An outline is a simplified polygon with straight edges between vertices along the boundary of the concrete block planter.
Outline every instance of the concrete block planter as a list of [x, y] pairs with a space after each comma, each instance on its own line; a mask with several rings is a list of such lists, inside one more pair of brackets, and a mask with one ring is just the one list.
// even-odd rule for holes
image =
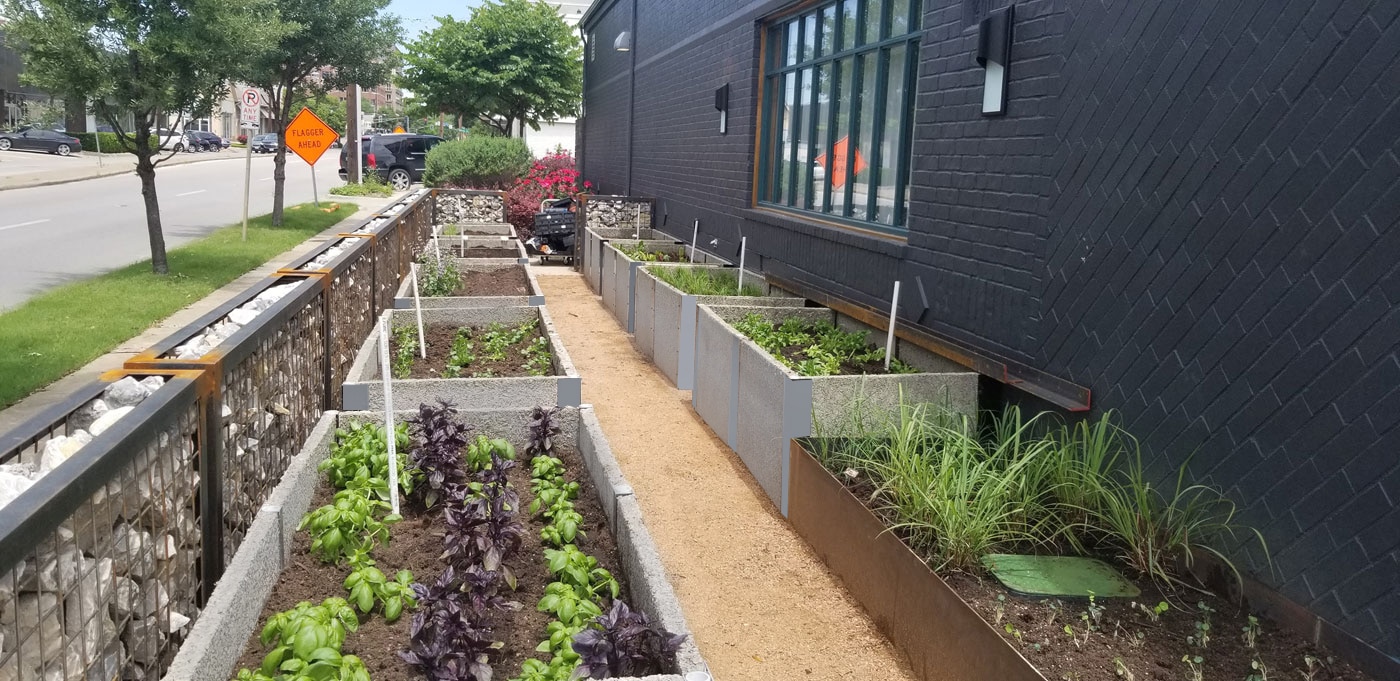
[[787, 516], [794, 528], [844, 584], [894, 646], [908, 657], [916, 677], [927, 681], [1045, 681], [1045, 677], [984, 620], [877, 517], [818, 462], [798, 441], [791, 441], [788, 452], [791, 482]]
[[[533, 270], [529, 266], [520, 264], [501, 262], [491, 259], [470, 259], [456, 258], [458, 272], [495, 272], [508, 273], [523, 271], [529, 282], [529, 295], [513, 296], [458, 296], [420, 297], [420, 303], [423, 308], [513, 307], [538, 306], [545, 304], [544, 298]], [[413, 310], [414, 302], [411, 280], [405, 280], [398, 289], [394, 301], [394, 308]]]
[[512, 224], [499, 222], [459, 222], [439, 225], [437, 232], [439, 236], [454, 237], [461, 235], [469, 236], [507, 236], [511, 238], [519, 237]]
[[[252, 634], [282, 570], [289, 564], [296, 525], [307, 512], [320, 475], [315, 467], [328, 456], [336, 428], [355, 422], [383, 423], [382, 412], [327, 412], [258, 516], [245, 542], [177, 655], [163, 681], [225, 681], [233, 677], [243, 649], [230, 641], [242, 642]], [[656, 546], [649, 535], [629, 484], [623, 477], [591, 407], [560, 409], [554, 421], [562, 428], [555, 445], [578, 451], [585, 464], [587, 478], [597, 491], [616, 540], [623, 571], [631, 590], [631, 602], [672, 632], [688, 634], [677, 656], [678, 674], [647, 677], [647, 681], [669, 681], [693, 672], [709, 671], [691, 636], [675, 592], [665, 575]], [[522, 450], [531, 410], [464, 410], [461, 415], [479, 433], [506, 438]], [[411, 418], [415, 410], [396, 411], [396, 420]], [[330, 585], [327, 595], [339, 595], [340, 585]]]
[[726, 306], [803, 307], [805, 299], [784, 295], [768, 286], [759, 275], [745, 272], [745, 282], [759, 285], [766, 295], [761, 297], [749, 296], [701, 296], [684, 293], [653, 274], [654, 270], [665, 267], [696, 267], [688, 264], [648, 264], [637, 271], [632, 301], [634, 326], [633, 343], [640, 353], [655, 364], [679, 390], [691, 390], [694, 383], [696, 322], [698, 305]]
[[855, 403], [873, 411], [897, 409], [901, 401], [935, 403], [957, 412], [974, 416], [977, 404], [977, 374], [905, 345], [896, 345], [895, 357], [927, 373], [878, 375], [849, 375], [804, 377], [788, 369], [731, 325], [754, 312], [775, 323], [795, 318], [807, 323], [834, 323], [853, 330], [863, 327], [853, 320], [839, 318], [834, 311], [823, 308], [773, 308], [700, 306], [697, 313], [695, 378], [691, 402], [704, 421], [743, 460], [747, 468], [784, 515], [788, 509], [788, 440], [812, 435], [814, 427], [834, 428], [844, 423]]
[[[426, 378], [393, 380], [394, 402], [398, 406], [447, 400], [463, 410], [486, 409], [521, 409], [544, 405], [576, 406], [580, 403], [581, 387], [580, 379], [544, 307], [504, 307], [500, 308], [445, 308], [423, 310], [424, 326], [441, 323], [462, 327], [487, 325], [493, 323], [516, 325], [535, 319], [540, 320], [540, 329], [548, 337], [555, 376], [542, 376], [489, 378]], [[364, 343], [342, 389], [342, 397], [346, 410], [374, 410], [383, 408], [383, 393], [380, 370], [379, 337], [374, 333]], [[414, 310], [387, 310], [392, 326], [416, 324]]]
[[633, 259], [617, 248], [615, 244], [642, 245], [649, 252], [670, 254], [676, 258], [685, 258], [688, 253], [684, 244], [680, 242], [667, 240], [638, 241], [629, 239], [612, 242], [603, 242], [601, 252], [601, 268], [600, 293], [604, 307], [610, 311], [622, 327], [630, 333], [634, 331], [632, 315], [632, 298], [639, 268], [650, 263]]

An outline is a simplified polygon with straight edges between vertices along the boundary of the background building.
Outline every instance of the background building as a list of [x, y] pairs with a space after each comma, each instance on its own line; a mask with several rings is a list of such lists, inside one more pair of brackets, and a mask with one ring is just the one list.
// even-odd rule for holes
[[20, 75], [23, 70], [23, 65], [19, 54], [6, 43], [6, 36], [3, 28], [5, 23], [4, 19], [0, 17], [0, 129], [9, 129], [27, 121], [32, 113], [31, 108], [37, 106], [55, 106], [61, 111], [64, 103], [61, 99], [56, 100], [44, 91], [20, 83]]
[[[1118, 411], [1163, 480], [1188, 459], [1191, 473], [1226, 489], [1272, 550], [1273, 570], [1256, 554], [1237, 552], [1236, 562], [1260, 582], [1316, 615], [1321, 639], [1351, 656], [1391, 665], [1400, 651], [1400, 138], [1400, 2], [1128, 0], [1110, 3], [1030, 0], [1014, 6], [1004, 116], [983, 115], [987, 70], [978, 60], [980, 23], [1008, 5], [1007, 0], [669, 0], [599, 0], [581, 22], [587, 35], [584, 110], [578, 137], [582, 171], [603, 193], [653, 196], [675, 234], [700, 221], [700, 242], [731, 258], [747, 235], [749, 263], [809, 297], [877, 311], [887, 309], [895, 280], [904, 284], [899, 317], [966, 363], [983, 368], [986, 402]], [[727, 131], [721, 132], [715, 94], [727, 87]]]

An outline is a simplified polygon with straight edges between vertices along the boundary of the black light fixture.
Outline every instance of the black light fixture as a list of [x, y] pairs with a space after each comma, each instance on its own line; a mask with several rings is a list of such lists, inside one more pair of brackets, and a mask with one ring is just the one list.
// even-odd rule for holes
[[728, 83], [715, 90], [715, 101], [714, 106], [720, 113], [720, 119], [719, 132], [722, 134], [727, 134], [727, 115], [729, 88]]
[[629, 52], [631, 49], [632, 43], [630, 31], [622, 31], [617, 36], [614, 43], [614, 50], [620, 52]]
[[1005, 115], [1007, 100], [1007, 80], [1014, 19], [1014, 5], [1010, 5], [1005, 8], [989, 14], [980, 24], [977, 63], [985, 69], [982, 111], [984, 116]]

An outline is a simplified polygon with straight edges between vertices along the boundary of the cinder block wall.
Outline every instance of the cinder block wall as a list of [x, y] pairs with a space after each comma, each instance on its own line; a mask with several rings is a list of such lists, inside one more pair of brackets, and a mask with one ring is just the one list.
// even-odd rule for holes
[[[1043, 0], [1017, 3], [1007, 116], [984, 119], [979, 110], [982, 71], [975, 66], [976, 21], [1008, 0], [924, 0], [908, 239], [877, 238], [752, 210], [758, 21], [791, 3], [699, 0], [639, 4], [634, 27], [631, 0], [617, 0], [594, 10], [599, 60], [589, 64], [584, 173], [606, 192], [654, 196], [676, 235], [700, 218], [702, 244], [731, 257], [747, 235], [751, 266], [880, 308], [897, 277], [912, 292], [901, 303], [901, 315], [939, 333], [1092, 389], [1095, 409], [1117, 409], [1163, 477], [1190, 457], [1193, 472], [1226, 488], [1242, 509], [1241, 521], [1261, 528], [1272, 551], [1276, 575], [1263, 570], [1258, 555], [1239, 553], [1237, 560], [1266, 584], [1386, 654], [1400, 658], [1400, 271], [1400, 3], [1389, 0], [1125, 0], [1113, 3]], [[616, 87], [629, 81], [629, 56], [601, 63], [619, 29], [634, 31], [636, 101], [617, 100]], [[730, 84], [729, 134], [720, 136], [712, 91]]]

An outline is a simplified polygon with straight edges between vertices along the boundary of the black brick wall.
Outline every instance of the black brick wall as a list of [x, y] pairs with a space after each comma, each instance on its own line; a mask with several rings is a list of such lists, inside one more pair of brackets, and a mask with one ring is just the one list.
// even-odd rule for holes
[[[908, 240], [891, 240], [774, 216], [751, 207], [759, 20], [787, 4], [736, 0], [639, 0], [631, 193], [658, 197], [677, 235], [702, 220], [702, 243], [733, 255], [741, 233], [763, 268], [875, 305], [887, 300], [895, 277], [924, 288], [930, 308], [906, 297], [900, 313], [935, 331], [1093, 389], [1095, 409], [1117, 409], [1162, 475], [1183, 464], [1226, 489], [1271, 547], [1275, 574], [1262, 571], [1259, 556], [1238, 556], [1256, 576], [1342, 629], [1392, 656], [1400, 656], [1400, 219], [1400, 3], [1393, 0], [1032, 0], [1017, 4], [1007, 117], [983, 118], [979, 112], [981, 74], [974, 61], [976, 11], [1005, 5], [1007, 0], [925, 0]], [[627, 62], [614, 61], [609, 71], [590, 63], [584, 174], [610, 193], [627, 191]], [[731, 87], [730, 133], [719, 136], [711, 92], [726, 81]], [[621, 0], [594, 22], [631, 21], [629, 0]], [[610, 50], [615, 32], [597, 31]]]

